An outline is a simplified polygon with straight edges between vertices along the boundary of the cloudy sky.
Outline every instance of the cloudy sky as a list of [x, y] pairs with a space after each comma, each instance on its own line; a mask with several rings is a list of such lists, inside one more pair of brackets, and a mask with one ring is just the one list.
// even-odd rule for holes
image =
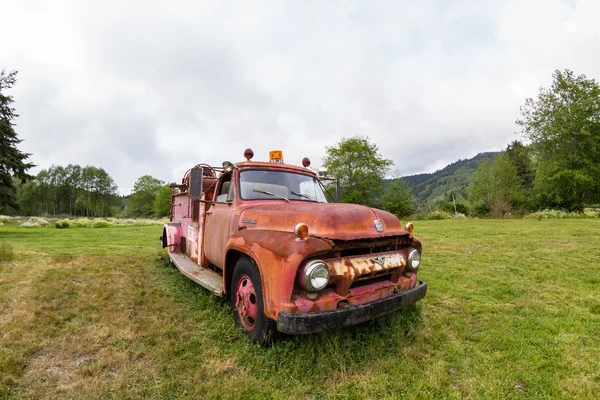
[[31, 153], [38, 170], [54, 164], [89, 164], [105, 168], [116, 181], [122, 193], [128, 193], [137, 177], [147, 173], [166, 181], [180, 180], [184, 171], [199, 161], [219, 165], [223, 160], [242, 161], [244, 148], [253, 148], [257, 159], [267, 159], [269, 149], [282, 149], [287, 163], [299, 164], [304, 155], [311, 158], [315, 167], [320, 166], [326, 147], [355, 134], [368, 136], [403, 175], [433, 171], [461, 158], [469, 158], [482, 151], [498, 150], [519, 137], [514, 122], [526, 97], [536, 96], [539, 86], [550, 86], [552, 71], [567, 68], [600, 80], [600, 0], [346, 1], [199, 1], [195, 0], [141, 1], [78, 1], [2, 0], [0, 32], [0, 68], [19, 71], [18, 81], [12, 93], [16, 101], [21, 149]]

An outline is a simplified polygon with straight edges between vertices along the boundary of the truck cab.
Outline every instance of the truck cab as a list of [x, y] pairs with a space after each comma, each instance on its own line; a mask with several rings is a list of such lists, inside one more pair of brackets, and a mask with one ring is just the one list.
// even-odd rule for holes
[[180, 184], [172, 184], [171, 221], [165, 224], [160, 243], [167, 249], [171, 263], [184, 275], [216, 294], [229, 296], [235, 321], [254, 342], [264, 345], [271, 343], [279, 332], [290, 334], [307, 334], [356, 324], [411, 305], [425, 296], [428, 284], [418, 280], [422, 244], [412, 233], [413, 224], [408, 223], [404, 228], [395, 216], [385, 211], [360, 205], [335, 203], [315, 172], [309, 169], [310, 161], [305, 158], [302, 166], [285, 164], [280, 151], [271, 152], [269, 162], [252, 161], [253, 153], [249, 148], [245, 153], [246, 160], [235, 164], [225, 161], [221, 167], [199, 164], [187, 171]]

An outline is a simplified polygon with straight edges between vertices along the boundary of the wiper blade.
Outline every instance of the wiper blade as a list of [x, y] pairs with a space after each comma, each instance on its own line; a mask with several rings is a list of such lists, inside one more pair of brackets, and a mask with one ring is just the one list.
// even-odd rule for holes
[[310, 197], [303, 194], [297, 193], [293, 191], [290, 191], [290, 193], [296, 196], [305, 198], [309, 200], [313, 200]]
[[289, 203], [289, 199], [283, 196], [270, 192], [262, 190], [257, 189], [253, 189], [254, 192], [260, 193], [268, 195], [282, 199]]

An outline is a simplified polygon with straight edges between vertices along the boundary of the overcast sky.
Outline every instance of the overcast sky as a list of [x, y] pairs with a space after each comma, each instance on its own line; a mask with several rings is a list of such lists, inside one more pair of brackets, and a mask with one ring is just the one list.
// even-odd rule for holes
[[550, 86], [552, 71], [567, 68], [600, 80], [600, 0], [396, 1], [132, 1], [70, 1], [2, 0], [0, 32], [0, 68], [19, 71], [17, 84], [12, 92], [19, 115], [16, 130], [38, 171], [53, 164], [89, 164], [105, 168], [116, 181], [122, 194], [128, 193], [138, 177], [147, 173], [166, 181], [179, 181], [185, 170], [200, 162], [220, 165], [223, 160], [242, 161], [245, 148], [253, 148], [256, 160], [267, 160], [269, 149], [282, 149], [287, 163], [299, 164], [305, 155], [319, 168], [326, 149], [344, 137], [367, 135], [403, 175], [434, 171], [460, 158], [469, 158], [482, 151], [499, 150], [520, 135], [514, 122], [525, 99], [536, 95], [540, 86]]

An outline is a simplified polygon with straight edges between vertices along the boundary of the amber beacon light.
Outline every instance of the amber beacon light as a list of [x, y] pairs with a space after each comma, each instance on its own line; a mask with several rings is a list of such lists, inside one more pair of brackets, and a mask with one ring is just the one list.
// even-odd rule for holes
[[277, 163], [283, 163], [283, 154], [281, 150], [271, 150], [269, 154], [270, 162]]

